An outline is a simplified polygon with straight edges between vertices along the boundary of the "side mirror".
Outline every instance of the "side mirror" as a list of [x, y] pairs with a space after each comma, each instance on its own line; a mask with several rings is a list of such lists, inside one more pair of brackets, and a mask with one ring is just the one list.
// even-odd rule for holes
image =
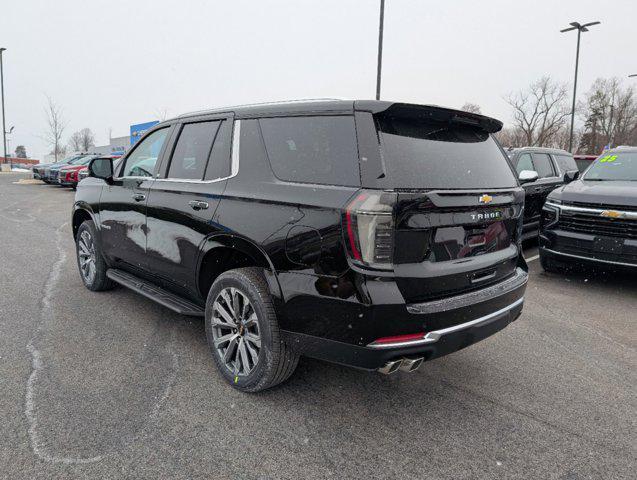
[[111, 158], [96, 158], [91, 160], [88, 166], [89, 177], [99, 178], [104, 180], [108, 183], [112, 182], [113, 174], [113, 162]]
[[565, 183], [569, 183], [579, 178], [580, 172], [578, 171], [566, 171], [564, 175], [564, 181]]
[[526, 170], [522, 170], [519, 174], [519, 180], [521, 184], [528, 183], [536, 181], [539, 177], [538, 173], [536, 171]]

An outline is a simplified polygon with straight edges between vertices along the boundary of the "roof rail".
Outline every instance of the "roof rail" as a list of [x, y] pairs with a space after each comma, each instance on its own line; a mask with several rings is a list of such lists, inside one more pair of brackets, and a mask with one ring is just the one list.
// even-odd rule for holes
[[199, 110], [178, 115], [176, 118], [181, 118], [218, 110], [230, 110], [235, 108], [252, 107], [258, 106], [279, 105], [298, 103], [312, 102], [335, 101], [342, 100], [337, 98], [312, 98], [310, 99], [299, 99], [276, 101], [242, 104]]

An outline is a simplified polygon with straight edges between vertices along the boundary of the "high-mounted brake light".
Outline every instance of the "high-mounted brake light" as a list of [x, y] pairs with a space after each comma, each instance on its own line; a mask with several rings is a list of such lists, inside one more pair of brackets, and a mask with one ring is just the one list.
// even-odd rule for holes
[[348, 205], [345, 210], [344, 221], [344, 227], [348, 251], [353, 262], [368, 267], [379, 269], [389, 270], [393, 268], [394, 229], [393, 208], [396, 201], [396, 194], [390, 192], [368, 191], [362, 191]]

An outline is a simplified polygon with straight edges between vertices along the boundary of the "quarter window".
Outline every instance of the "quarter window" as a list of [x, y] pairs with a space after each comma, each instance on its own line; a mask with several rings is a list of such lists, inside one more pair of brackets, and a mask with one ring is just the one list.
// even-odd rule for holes
[[554, 156], [561, 171], [566, 172], [578, 170], [577, 164], [575, 162], [574, 158], [571, 156], [558, 154]]
[[280, 179], [286, 181], [349, 186], [359, 186], [360, 182], [356, 136], [353, 116], [317, 116], [307, 117], [266, 118], [259, 120], [268, 157], [274, 174]]
[[135, 176], [148, 177], [153, 176], [156, 163], [164, 143], [169, 130], [168, 128], [163, 128], [155, 131], [141, 141], [127, 158], [124, 167], [122, 176]]
[[181, 179], [202, 180], [211, 151], [212, 145], [219, 126], [220, 121], [214, 121], [210, 122], [205, 122], [185, 124], [182, 129], [171, 159], [170, 165], [167, 176], [168, 178]]

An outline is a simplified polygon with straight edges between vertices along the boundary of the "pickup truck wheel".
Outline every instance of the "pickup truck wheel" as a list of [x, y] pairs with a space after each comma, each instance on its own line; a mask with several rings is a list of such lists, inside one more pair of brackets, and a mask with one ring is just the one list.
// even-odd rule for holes
[[79, 227], [76, 238], [76, 250], [78, 266], [83, 283], [89, 290], [96, 291], [101, 291], [110, 289], [114, 287], [114, 283], [106, 276], [107, 266], [105, 261], [99, 249], [96, 239], [96, 229], [94, 223], [90, 220], [86, 220]]
[[292, 375], [298, 363], [299, 356], [286, 345], [281, 336], [272, 299], [265, 279], [260, 268], [241, 268], [223, 273], [216, 279], [208, 293], [205, 316], [206, 336], [217, 368], [226, 381], [236, 389], [246, 392], [258, 392], [274, 386], [284, 381]]

